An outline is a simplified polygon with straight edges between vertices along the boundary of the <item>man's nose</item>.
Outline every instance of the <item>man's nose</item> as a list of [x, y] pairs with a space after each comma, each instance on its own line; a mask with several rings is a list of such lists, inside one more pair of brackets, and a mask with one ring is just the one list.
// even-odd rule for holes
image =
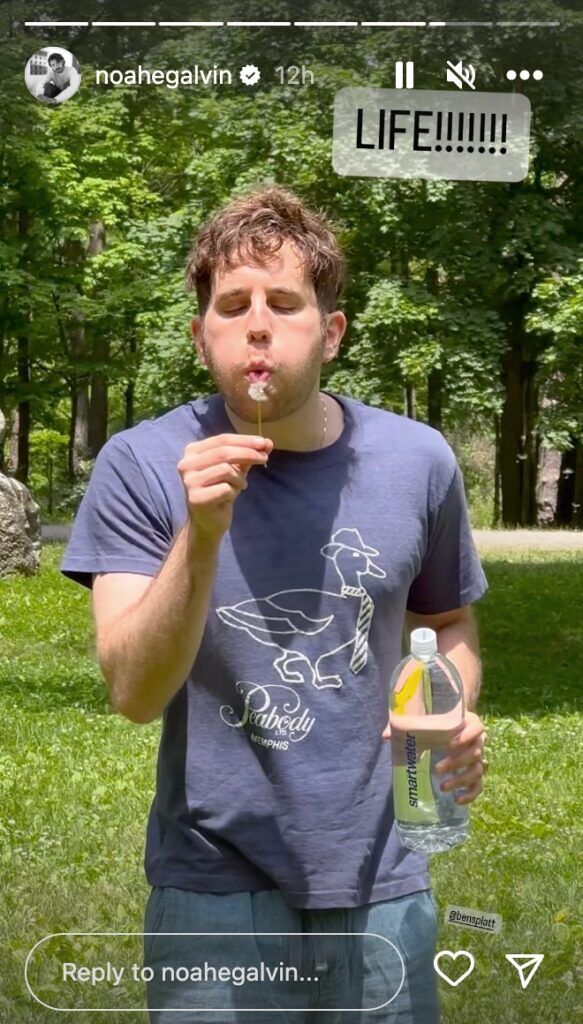
[[271, 327], [268, 307], [263, 303], [253, 303], [250, 308], [247, 321], [247, 335], [249, 339], [269, 340], [271, 336]]

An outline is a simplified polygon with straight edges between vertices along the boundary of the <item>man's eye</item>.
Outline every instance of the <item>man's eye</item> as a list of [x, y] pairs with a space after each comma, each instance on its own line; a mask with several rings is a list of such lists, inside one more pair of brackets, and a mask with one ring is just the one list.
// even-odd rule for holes
[[295, 306], [287, 306], [278, 304], [274, 304], [273, 307], [276, 310], [280, 312], [288, 312], [286, 313], [294, 312]]
[[239, 306], [237, 307], [230, 307], [224, 310], [223, 311], [225, 315], [236, 315], [244, 311], [245, 307], [243, 306]]

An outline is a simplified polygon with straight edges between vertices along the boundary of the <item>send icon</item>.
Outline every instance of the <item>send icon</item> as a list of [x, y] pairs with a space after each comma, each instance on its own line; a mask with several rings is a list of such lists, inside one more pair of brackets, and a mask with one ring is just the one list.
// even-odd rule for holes
[[519, 974], [522, 988], [526, 989], [541, 963], [544, 958], [544, 954], [534, 954], [506, 954], [505, 957], [517, 970]]

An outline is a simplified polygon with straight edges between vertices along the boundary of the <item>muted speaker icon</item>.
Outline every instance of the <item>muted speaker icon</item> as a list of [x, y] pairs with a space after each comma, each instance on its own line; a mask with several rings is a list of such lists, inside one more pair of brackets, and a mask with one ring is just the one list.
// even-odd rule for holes
[[471, 65], [465, 66], [461, 60], [455, 64], [451, 61], [447, 61], [446, 81], [455, 84], [459, 89], [463, 89], [465, 85], [469, 86], [471, 89], [475, 89], [475, 68]]

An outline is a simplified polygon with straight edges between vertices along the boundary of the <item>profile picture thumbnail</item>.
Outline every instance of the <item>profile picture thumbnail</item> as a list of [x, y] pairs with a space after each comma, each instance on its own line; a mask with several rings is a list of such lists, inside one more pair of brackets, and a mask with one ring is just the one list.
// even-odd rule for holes
[[34, 53], [27, 62], [25, 68], [25, 82], [29, 91], [37, 100], [51, 106], [59, 105], [70, 99], [78, 90], [81, 83], [80, 64], [71, 52], [64, 48], [56, 46], [48, 46]]

